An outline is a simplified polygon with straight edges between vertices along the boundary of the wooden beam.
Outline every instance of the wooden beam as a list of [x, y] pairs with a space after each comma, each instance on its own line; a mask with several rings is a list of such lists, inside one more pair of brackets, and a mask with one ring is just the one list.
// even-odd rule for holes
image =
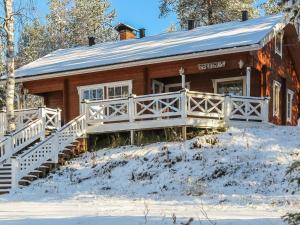
[[63, 117], [63, 122], [66, 123], [69, 121], [69, 81], [68, 79], [64, 79], [63, 92], [63, 112], [62, 119]]

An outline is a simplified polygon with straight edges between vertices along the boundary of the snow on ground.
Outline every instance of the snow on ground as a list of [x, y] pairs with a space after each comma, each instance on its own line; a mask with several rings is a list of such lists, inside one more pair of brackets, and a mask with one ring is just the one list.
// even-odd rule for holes
[[296, 174], [286, 175], [287, 168], [294, 160], [300, 160], [300, 129], [295, 127], [273, 127], [271, 128], [256, 128], [242, 129], [232, 128], [223, 134], [202, 136], [186, 142], [161, 143], [140, 147], [129, 146], [113, 149], [106, 149], [93, 153], [87, 153], [71, 162], [45, 179], [37, 181], [32, 185], [9, 195], [0, 196], [0, 224], [68, 224], [134, 225], [145, 224], [172, 224], [172, 214], [176, 215], [177, 224], [182, 221], [186, 222], [191, 216], [195, 220], [194, 224], [241, 225], [263, 225], [267, 224], [284, 225], [280, 217], [288, 211], [293, 212], [300, 208], [300, 192], [296, 184], [289, 182]]

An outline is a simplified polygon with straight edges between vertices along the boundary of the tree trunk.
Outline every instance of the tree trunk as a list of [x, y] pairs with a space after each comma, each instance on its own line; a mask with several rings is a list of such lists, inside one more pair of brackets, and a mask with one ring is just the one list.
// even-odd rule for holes
[[10, 133], [15, 130], [15, 125], [14, 104], [15, 87], [14, 60], [14, 29], [13, 0], [3, 0], [5, 12], [5, 26], [4, 28], [6, 32], [7, 38], [7, 72], [6, 93], [6, 100], [7, 120], [7, 132]]
[[214, 24], [213, 17], [213, 9], [212, 0], [208, 0], [207, 4], [208, 2], [208, 25], [210, 25]]

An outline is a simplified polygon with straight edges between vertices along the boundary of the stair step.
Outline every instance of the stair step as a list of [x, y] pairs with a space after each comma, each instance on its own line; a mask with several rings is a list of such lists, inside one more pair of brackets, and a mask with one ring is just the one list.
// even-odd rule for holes
[[34, 175], [29, 175], [31, 174], [24, 176], [24, 178], [30, 178], [37, 179], [38, 177]]
[[0, 178], [8, 176], [11, 176], [11, 172], [9, 171], [5, 172], [0, 172]]
[[3, 180], [0, 180], [0, 185], [4, 185], [11, 184], [11, 179], [7, 179]]
[[30, 185], [31, 183], [31, 181], [23, 179], [19, 181], [19, 185], [26, 186]]
[[11, 183], [6, 183], [8, 184], [0, 184], [0, 191], [2, 189], [6, 189], [11, 187]]
[[11, 168], [9, 167], [3, 167], [5, 168], [0, 168], [0, 173], [3, 172], [7, 171], [11, 171]]

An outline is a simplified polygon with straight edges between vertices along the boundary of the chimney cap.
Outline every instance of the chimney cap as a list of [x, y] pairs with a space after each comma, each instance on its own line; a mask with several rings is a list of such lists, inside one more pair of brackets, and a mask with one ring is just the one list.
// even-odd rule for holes
[[187, 23], [188, 21], [188, 30], [193, 30], [195, 27], [195, 20], [193, 19], [188, 19]]
[[146, 35], [146, 29], [144, 28], [140, 28], [139, 31], [140, 38], [144, 38]]
[[249, 18], [249, 14], [247, 10], [243, 10], [242, 13], [242, 21], [247, 21]]
[[137, 32], [140, 31], [135, 28], [131, 26], [124, 23], [117, 23], [119, 24], [114, 27], [116, 31], [120, 32], [126, 30], [128, 30], [132, 32], [135, 31]]
[[91, 36], [88, 37], [89, 46], [92, 46], [96, 44], [95, 41], [95, 37]]

